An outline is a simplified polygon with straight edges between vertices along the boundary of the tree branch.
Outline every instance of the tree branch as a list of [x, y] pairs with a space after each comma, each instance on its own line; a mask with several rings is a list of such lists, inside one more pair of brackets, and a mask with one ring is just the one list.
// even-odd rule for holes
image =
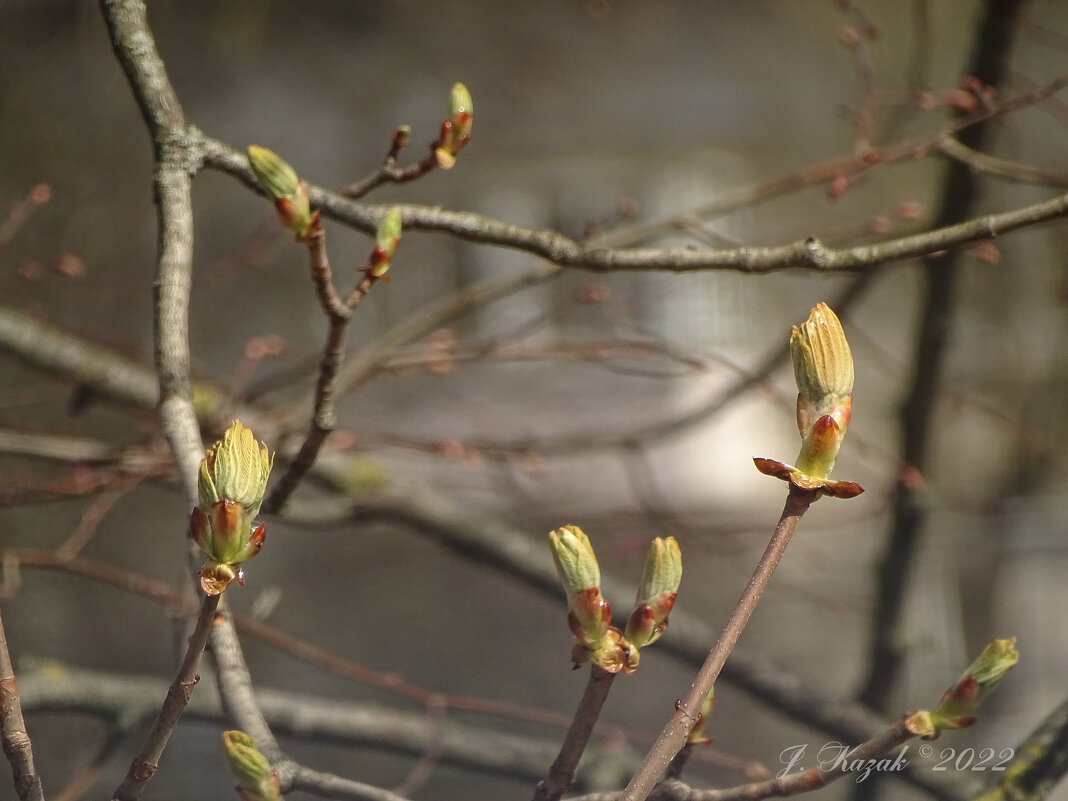
[[25, 726], [19, 692], [8, 647], [3, 622], [0, 618], [0, 740], [4, 752], [11, 766], [14, 785], [19, 801], [44, 801], [44, 794], [40, 778], [35, 770], [31, 741]]
[[159, 760], [180, 717], [188, 703], [194, 687], [200, 680], [197, 670], [200, 659], [211, 635], [217, 609], [221, 595], [203, 597], [200, 613], [183, 659], [176, 676], [169, 688], [163, 705], [139, 753], [133, 760], [125, 778], [114, 793], [114, 801], [137, 801], [159, 767]]
[[819, 496], [817, 492], [799, 489], [791, 484], [783, 511], [774, 533], [743, 593], [730, 615], [727, 623], [712, 647], [685, 697], [677, 704], [675, 713], [663, 729], [656, 742], [622, 794], [621, 801], [644, 801], [672, 760], [684, 745], [689, 734], [700, 719], [700, 709], [738, 640], [781, 558], [802, 516]]

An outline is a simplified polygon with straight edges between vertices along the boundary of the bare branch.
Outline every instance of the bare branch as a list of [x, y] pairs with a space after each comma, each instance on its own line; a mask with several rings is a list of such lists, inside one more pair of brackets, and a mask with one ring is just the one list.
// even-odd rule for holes
[[[999, 214], [991, 214], [921, 233], [871, 244], [839, 249], [830, 248], [812, 237], [788, 245], [723, 249], [653, 248], [613, 248], [584, 244], [554, 231], [512, 225], [477, 214], [415, 205], [398, 205], [405, 230], [444, 231], [464, 240], [522, 250], [562, 266], [602, 273], [641, 270], [684, 272], [730, 270], [759, 274], [797, 268], [828, 272], [861, 271], [884, 264], [935, 254], [950, 248], [998, 236], [1068, 215], [1068, 194]], [[307, 183], [310, 200], [325, 215], [370, 233], [390, 207], [358, 204], [325, 189]], [[205, 165], [234, 175], [258, 191], [244, 156], [213, 139], [205, 141]]]

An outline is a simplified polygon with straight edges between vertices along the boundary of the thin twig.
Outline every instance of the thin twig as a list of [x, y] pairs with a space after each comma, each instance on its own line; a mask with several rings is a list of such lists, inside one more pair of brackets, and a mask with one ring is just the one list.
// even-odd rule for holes
[[353, 183], [340, 193], [344, 196], [355, 200], [361, 198], [380, 185], [387, 183], [405, 183], [419, 178], [439, 166], [432, 146], [428, 155], [421, 161], [402, 168], [397, 166], [396, 162], [407, 136], [400, 129], [396, 129], [393, 134], [391, 148], [380, 168], [359, 181]]
[[177, 674], [169, 689], [163, 705], [139, 753], [133, 760], [125, 778], [114, 793], [114, 801], [135, 801], [139, 798], [159, 767], [159, 760], [176, 725], [189, 700], [195, 686], [200, 680], [197, 670], [201, 657], [211, 635], [221, 595], [204, 597], [199, 615], [184, 657]]
[[44, 801], [44, 794], [40, 778], [37, 774], [34, 763], [31, 740], [27, 732], [20, 702], [19, 692], [7, 643], [3, 622], [0, 617], [0, 739], [5, 754], [11, 766], [13, 782], [19, 801]]
[[939, 141], [938, 149], [949, 157], [963, 162], [974, 169], [999, 177], [1015, 181], [1058, 187], [1068, 187], [1068, 171], [1045, 169], [989, 155], [967, 146], [952, 136], [948, 136]]
[[676, 706], [676, 712], [665, 726], [654, 745], [624, 791], [620, 801], [645, 801], [657, 781], [684, 744], [690, 732], [700, 719], [700, 708], [738, 640], [781, 558], [801, 518], [818, 497], [818, 492], [798, 489], [791, 484], [783, 511], [774, 533], [754, 572], [719, 637], [713, 646], [687, 694]]
[[355, 309], [379, 279], [369, 270], [350, 295], [343, 301], [336, 293], [325, 245], [325, 230], [317, 223], [306, 241], [309, 250], [311, 275], [321, 307], [328, 318], [328, 334], [322, 353], [314, 398], [314, 409], [308, 431], [296, 457], [263, 504], [264, 514], [274, 514], [281, 510], [310, 470], [330, 433], [336, 428], [337, 422], [335, 398], [337, 394], [336, 379], [345, 355], [348, 327]]
[[557, 801], [573, 783], [579, 762], [585, 750], [616, 675], [591, 664], [585, 690], [559, 752], [546, 777], [539, 782], [535, 790], [533, 801]]
[[[899, 722], [865, 742], [818, 766], [807, 770], [764, 781], [745, 784], [730, 788], [702, 790], [692, 788], [677, 779], [666, 780], [653, 789], [648, 797], [656, 801], [759, 801], [768, 798], [789, 796], [818, 789], [839, 778], [874, 767], [874, 761], [916, 736], [905, 727], [904, 722]], [[626, 797], [624, 792], [596, 793], [572, 797], [567, 801], [623, 801]]]

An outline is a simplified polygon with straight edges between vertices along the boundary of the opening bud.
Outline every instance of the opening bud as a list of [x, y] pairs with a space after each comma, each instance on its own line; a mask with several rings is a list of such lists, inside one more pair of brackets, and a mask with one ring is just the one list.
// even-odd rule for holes
[[238, 783], [237, 789], [244, 801], [280, 801], [280, 781], [266, 757], [256, 748], [254, 739], [240, 730], [226, 731], [222, 736], [225, 756], [228, 767]]
[[191, 514], [189, 534], [208, 558], [201, 572], [202, 586], [207, 594], [220, 594], [232, 580], [240, 578], [240, 572], [221, 568], [235, 566], [258, 554], [265, 540], [264, 525], [255, 526], [254, 519], [260, 510], [273, 460], [266, 447], [256, 441], [251, 431], [235, 420], [223, 437], [209, 448], [200, 464], [198, 475], [198, 504]]
[[271, 150], [251, 144], [247, 149], [247, 153], [250, 167], [260, 186], [266, 194], [274, 200], [276, 210], [282, 224], [294, 232], [298, 239], [305, 238], [316, 219], [311, 210], [306, 190], [292, 167]]
[[979, 706], [1018, 661], [1019, 655], [1015, 647], [1015, 638], [993, 640], [960, 677], [943, 695], [938, 706], [930, 716], [935, 730], [966, 728], [975, 722], [975, 713]]
[[825, 303], [820, 303], [811, 310], [808, 321], [791, 329], [790, 348], [796, 382], [799, 390], [796, 413], [799, 432], [803, 441], [802, 450], [797, 461], [797, 468], [814, 478], [825, 479], [830, 473], [850, 422], [854, 376], [854, 365], [850, 349], [839, 319]]
[[657, 537], [652, 542], [648, 553], [643, 576], [636, 600], [636, 606], [627, 623], [625, 637], [634, 647], [641, 648], [653, 643], [661, 637], [668, 624], [668, 617], [675, 601], [682, 574], [681, 552], [675, 537], [661, 538]]
[[471, 96], [465, 85], [458, 82], [451, 88], [450, 97], [449, 118], [443, 122], [438, 142], [434, 145], [434, 152], [438, 165], [445, 170], [454, 166], [456, 155], [470, 140], [473, 118], [473, 105]]

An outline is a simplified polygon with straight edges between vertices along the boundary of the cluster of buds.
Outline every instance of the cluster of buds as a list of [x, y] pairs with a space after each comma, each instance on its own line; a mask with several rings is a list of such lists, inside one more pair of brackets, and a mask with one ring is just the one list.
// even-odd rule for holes
[[609, 673], [633, 673], [639, 662], [639, 649], [656, 641], [666, 628], [681, 579], [681, 554], [675, 538], [657, 539], [651, 545], [635, 608], [630, 616], [625, 633], [611, 624], [611, 609], [600, 588], [600, 571], [593, 548], [586, 534], [578, 526], [568, 525], [549, 533], [550, 546], [559, 578], [568, 596], [570, 628], [576, 639], [571, 656], [576, 666], [588, 661]]
[[266, 194], [273, 199], [280, 222], [295, 234], [297, 241], [305, 241], [318, 226], [319, 212], [311, 213], [307, 191], [292, 167], [273, 152], [265, 148], [253, 145], [247, 148], [249, 165], [259, 185]]
[[977, 720], [976, 713], [979, 706], [1018, 661], [1019, 655], [1015, 647], [1015, 637], [991, 641], [981, 654], [964, 672], [956, 682], [945, 691], [935, 711], [921, 710], [910, 714], [906, 719], [906, 725], [910, 731], [927, 739], [935, 739], [941, 731], [959, 729], [970, 727]]
[[819, 302], [802, 325], [791, 327], [790, 349], [798, 391], [796, 415], [802, 446], [795, 465], [759, 458], [754, 460], [760, 472], [788, 481], [802, 489], [818, 490], [823, 494], [839, 497], [854, 497], [864, 490], [853, 482], [833, 481], [828, 478], [847, 431], [851, 415], [854, 368], [851, 352], [839, 319], [826, 304]]
[[226, 760], [229, 768], [238, 783], [236, 790], [244, 801], [281, 801], [280, 782], [277, 773], [273, 771], [268, 760], [256, 747], [254, 738], [238, 730], [224, 732], [222, 736]]
[[385, 215], [376, 232], [376, 243], [370, 257], [369, 274], [376, 278], [383, 278], [388, 270], [401, 238], [402, 228], [402, 222], [399, 208], [394, 207]]
[[439, 139], [433, 146], [434, 154], [438, 165], [443, 169], [450, 169], [455, 163], [456, 155], [470, 140], [473, 118], [473, 105], [470, 93], [463, 83], [455, 83], [450, 94], [449, 117], [442, 124]]
[[208, 595], [220, 595], [234, 580], [243, 585], [241, 564], [258, 553], [265, 541], [265, 525], [254, 526], [254, 521], [260, 510], [273, 460], [265, 445], [256, 441], [251, 431], [235, 420], [221, 440], [212, 445], [201, 462], [198, 475], [198, 503], [190, 518], [190, 536], [208, 557], [200, 571], [202, 589]]

